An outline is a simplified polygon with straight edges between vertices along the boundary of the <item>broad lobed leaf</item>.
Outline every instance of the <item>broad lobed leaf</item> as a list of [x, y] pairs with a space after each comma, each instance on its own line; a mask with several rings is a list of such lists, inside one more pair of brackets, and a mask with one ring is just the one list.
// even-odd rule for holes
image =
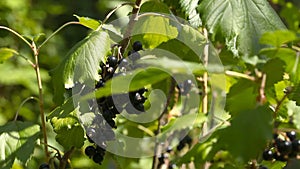
[[226, 40], [227, 45], [229, 49], [233, 52], [235, 56], [241, 56], [239, 55], [248, 56], [257, 53], [262, 46], [258, 44], [259, 39], [262, 34], [266, 32], [273, 31], [279, 29], [286, 29], [285, 25], [282, 22], [279, 17], [269, 4], [267, 0], [223, 0], [205, 0], [200, 3], [199, 8], [198, 8], [202, 17], [204, 24], [208, 27], [209, 31], [214, 37], [217, 33], [221, 33]]

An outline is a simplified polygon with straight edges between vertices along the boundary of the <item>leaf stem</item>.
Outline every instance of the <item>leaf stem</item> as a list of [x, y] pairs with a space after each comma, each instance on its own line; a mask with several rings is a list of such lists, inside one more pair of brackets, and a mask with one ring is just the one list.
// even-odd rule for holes
[[138, 15], [140, 8], [142, 0], [136, 0], [135, 5], [132, 11], [132, 15], [131, 16], [126, 30], [124, 34], [123, 39], [121, 43], [121, 52], [124, 56], [124, 53], [126, 50], [129, 44], [131, 37], [131, 35], [134, 25], [136, 22], [138, 18]]
[[19, 114], [20, 110], [27, 101], [32, 100], [37, 100], [38, 102], [38, 98], [32, 96], [27, 98], [23, 101], [22, 102], [18, 108], [18, 109], [15, 115], [14, 120], [15, 121], [16, 121]]
[[106, 23], [106, 21], [110, 18], [113, 13], [115, 13], [115, 11], [116, 11], [122, 7], [126, 5], [130, 5], [134, 7], [135, 7], [135, 3], [129, 2], [125, 2], [127, 3], [123, 3], [117, 6], [108, 13], [105, 18], [102, 22], [102, 25]]
[[38, 46], [37, 50], [38, 52], [40, 48], [44, 45], [54, 36], [61, 30], [65, 27], [69, 25], [76, 24], [80, 24], [80, 22], [74, 21], [70, 21], [72, 22], [68, 22], [63, 25], [60, 27], [54, 32], [44, 41]]
[[12, 33], [18, 37], [22, 40], [31, 48], [32, 48], [32, 45], [29, 43], [31, 42], [29, 42], [21, 35], [17, 32], [13, 30], [10, 28], [4, 26], [0, 26], [0, 29], [3, 29], [8, 31]]
[[233, 71], [226, 70], [225, 73], [225, 75], [236, 77], [238, 77], [246, 79], [253, 81], [257, 80], [255, 78], [255, 77], [247, 75], [248, 74], [245, 74]]

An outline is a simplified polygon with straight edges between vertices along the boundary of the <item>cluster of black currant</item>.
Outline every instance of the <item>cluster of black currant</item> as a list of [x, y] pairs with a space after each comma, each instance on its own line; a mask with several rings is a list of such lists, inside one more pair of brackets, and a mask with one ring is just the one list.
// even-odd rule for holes
[[[112, 128], [117, 128], [115, 121], [116, 115], [123, 111], [125, 109], [127, 113], [132, 114], [139, 114], [140, 112], [144, 112], [144, 102], [146, 101], [146, 97], [143, 96], [147, 89], [141, 87], [141, 89], [134, 91], [129, 92], [128, 94], [124, 93], [120, 94], [114, 94], [110, 96], [99, 98], [97, 99], [97, 103], [98, 109], [101, 114], [95, 115], [98, 116], [93, 123], [97, 123], [98, 135], [100, 135], [104, 138], [95, 138], [96, 130], [92, 128], [87, 131], [87, 138], [93, 145], [88, 146], [85, 150], [85, 154], [90, 158], [92, 158], [95, 163], [101, 164], [103, 160], [105, 153], [105, 149], [106, 141], [110, 141], [114, 139], [115, 136]], [[106, 63], [101, 62], [100, 64], [101, 72], [98, 74], [101, 76], [99, 81], [95, 83], [95, 88], [97, 89], [105, 86], [105, 82], [110, 79], [114, 76], [119, 76], [126, 75], [126, 71], [127, 72], [136, 68], [135, 62], [141, 57], [138, 51], [143, 50], [141, 42], [137, 41], [132, 45], [133, 50], [129, 52], [127, 58], [122, 58], [114, 56], [108, 56]], [[94, 141], [90, 138], [96, 139], [98, 140], [94, 142]], [[99, 125], [100, 122], [103, 125]], [[100, 142], [101, 146], [98, 145]]]
[[85, 149], [85, 154], [90, 158], [92, 158], [95, 163], [101, 164], [104, 158], [105, 153], [105, 149], [97, 145], [89, 145], [91, 146], [87, 146]]
[[288, 161], [289, 158], [296, 158], [300, 152], [300, 141], [298, 138], [297, 140], [297, 135], [295, 131], [288, 131], [290, 132], [286, 132], [278, 133], [274, 134], [274, 138], [272, 142], [272, 146], [264, 151], [262, 155], [263, 159], [267, 161], [277, 160], [280, 161]]

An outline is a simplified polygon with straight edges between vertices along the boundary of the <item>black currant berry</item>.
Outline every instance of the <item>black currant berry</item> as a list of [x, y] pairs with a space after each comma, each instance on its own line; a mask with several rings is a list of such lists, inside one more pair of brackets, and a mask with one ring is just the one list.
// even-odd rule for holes
[[181, 151], [184, 147], [186, 145], [180, 142], [177, 146], [178, 147], [176, 147], [178, 151]]
[[135, 41], [132, 46], [133, 50], [137, 52], [138, 51], [143, 50], [142, 43], [139, 41]]
[[39, 168], [40, 169], [50, 169], [50, 168], [49, 164], [45, 163], [44, 163], [40, 165]]
[[85, 154], [89, 157], [90, 157], [96, 154], [96, 150], [93, 146], [89, 146], [85, 148]]
[[105, 154], [106, 149], [105, 151], [105, 149], [99, 146], [96, 147], [96, 152], [102, 155], [103, 157]]
[[273, 160], [274, 156], [273, 152], [270, 150], [265, 150], [263, 153], [263, 159], [267, 161], [269, 161]]
[[108, 56], [107, 63], [108, 63], [110, 67], [115, 67], [118, 63], [118, 59], [114, 56], [110, 56], [109, 58]]
[[289, 131], [291, 132], [286, 132], [287, 137], [292, 141], [296, 139], [297, 135], [295, 131]]
[[268, 169], [266, 166], [261, 165], [260, 164], [259, 169]]
[[170, 146], [169, 145], [166, 149], [166, 153], [167, 151], [168, 153], [172, 152], [173, 148]]
[[96, 90], [98, 88], [104, 87], [105, 83], [101, 78], [96, 84], [95, 86]]
[[286, 155], [292, 152], [292, 142], [288, 141], [284, 141], [278, 144], [277, 145], [277, 149], [280, 154], [285, 155]]
[[300, 140], [293, 140], [292, 142], [293, 152], [299, 153], [300, 151]]
[[97, 153], [92, 157], [94, 158], [92, 158], [95, 163], [97, 163], [101, 164], [101, 163], [103, 160], [103, 156], [101, 154]]
[[187, 93], [191, 90], [193, 82], [191, 81], [193, 80], [185, 80], [183, 83], [183, 89], [181, 94], [184, 95], [189, 94]]

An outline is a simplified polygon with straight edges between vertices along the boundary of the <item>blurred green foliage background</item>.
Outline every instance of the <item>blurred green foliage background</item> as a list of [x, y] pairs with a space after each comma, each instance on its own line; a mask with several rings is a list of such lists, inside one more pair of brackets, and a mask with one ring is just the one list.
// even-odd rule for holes
[[[27, 37], [32, 38], [43, 32], [47, 37], [63, 24], [69, 21], [74, 21], [77, 19], [72, 15], [85, 16], [100, 20], [104, 19], [106, 14], [114, 7], [124, 1], [117, 0], [0, 0], [0, 25], [9, 27]], [[18, 57], [13, 57], [10, 60], [0, 64], [0, 125], [4, 125], [7, 122], [13, 120], [16, 113], [22, 102], [27, 98], [31, 96], [37, 96], [38, 92], [36, 81], [35, 72], [25, 60]], [[82, 26], [72, 25], [64, 29], [44, 46], [40, 52], [40, 60], [45, 100], [45, 112], [48, 113], [56, 107], [52, 99], [52, 91], [48, 71], [54, 68], [63, 58], [71, 47], [83, 38], [89, 33], [88, 29]], [[299, 32], [300, 18], [300, 0], [269, 0], [273, 7], [279, 14], [289, 29]], [[32, 58], [31, 50], [21, 41], [18, 38], [6, 31], [0, 29], [0, 47], [7, 47], [12, 48], [28, 58]], [[26, 121], [31, 121], [39, 123], [39, 111], [38, 106], [35, 100], [30, 100], [20, 109], [18, 119]], [[95, 168], [94, 164], [78, 150], [72, 162], [74, 168]], [[30, 161], [29, 168], [36, 168], [42, 162], [43, 156], [41, 149], [37, 148], [33, 160]], [[111, 20], [118, 17], [126, 16], [131, 8], [124, 7], [117, 11]], [[101, 168], [116, 168], [113, 163], [107, 160]], [[50, 135], [50, 145], [59, 146], [55, 144], [54, 135]], [[151, 162], [151, 159], [138, 161], [142, 165]], [[126, 159], [118, 159], [119, 163], [126, 163]], [[24, 168], [16, 164], [13, 168]], [[168, 3], [169, 1], [165, 0], [168, 5], [172, 8], [172, 3]], [[49, 125], [49, 130], [52, 130]], [[107, 156], [106, 159], [111, 159]]]

